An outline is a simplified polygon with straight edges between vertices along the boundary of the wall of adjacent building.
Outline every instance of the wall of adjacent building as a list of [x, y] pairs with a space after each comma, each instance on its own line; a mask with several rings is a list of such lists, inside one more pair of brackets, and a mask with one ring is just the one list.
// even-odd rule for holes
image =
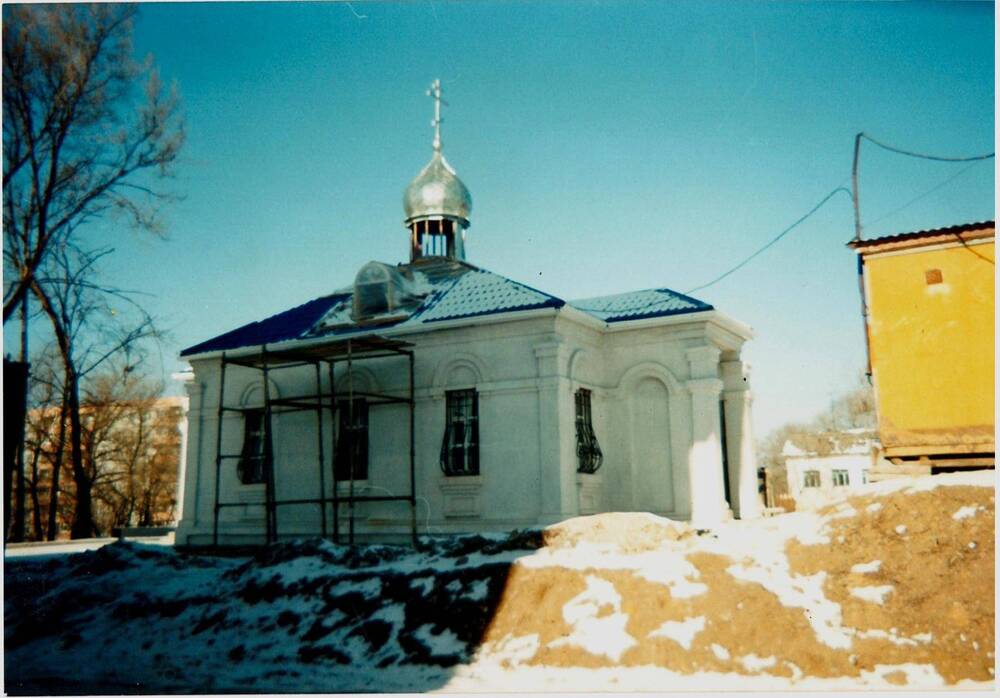
[[[971, 240], [966, 246], [959, 243], [865, 255], [865, 280], [869, 311], [870, 352], [877, 400], [880, 439], [888, 455], [905, 455], [994, 450], [994, 245]], [[927, 276], [940, 273], [939, 283]]]
[[[786, 468], [789, 491], [795, 501], [797, 510], [812, 509], [821, 506], [829, 501], [830, 497], [842, 491], [859, 487], [866, 482], [865, 474], [872, 468], [872, 457], [870, 452], [844, 454], [834, 454], [826, 456], [790, 456], [786, 458]], [[848, 472], [848, 486], [835, 486], [833, 482], [833, 470], [843, 470]], [[818, 487], [805, 487], [805, 475], [806, 471], [817, 471], [821, 480]]]

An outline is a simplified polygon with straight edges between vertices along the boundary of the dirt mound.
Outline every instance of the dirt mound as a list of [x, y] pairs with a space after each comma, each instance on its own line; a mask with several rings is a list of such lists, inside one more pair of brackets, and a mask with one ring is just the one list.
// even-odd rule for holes
[[[933, 489], [910, 488], [854, 497], [812, 513], [793, 514], [757, 522], [734, 522], [684, 545], [660, 547], [668, 536], [676, 540], [691, 535], [690, 529], [661, 519], [623, 514], [572, 520], [552, 529], [563, 534], [562, 545], [601, 541], [618, 543], [637, 555], [634, 566], [621, 559], [594, 560], [589, 566], [566, 570], [567, 560], [515, 565], [485, 641], [494, 652], [516, 644], [522, 654], [505, 660], [512, 666], [581, 668], [657, 666], [687, 675], [697, 672], [772, 676], [798, 682], [804, 677], [857, 680], [859, 685], [944, 685], [968, 680], [992, 681], [994, 668], [994, 493], [989, 487], [944, 486]], [[676, 568], [687, 563], [686, 584], [676, 585]]]
[[281, 544], [248, 559], [197, 557], [120, 542], [90, 553], [39, 560], [8, 560], [5, 570], [5, 664], [9, 691], [25, 693], [411, 692], [436, 690], [536, 691], [843, 689], [991, 685], [994, 669], [994, 492], [992, 474], [942, 476], [888, 486], [883, 483], [822, 509], [748, 522], [732, 521], [707, 531], [647, 514], [623, 513], [582, 517], [543, 529], [427, 539], [420, 550], [399, 546], [338, 546], [318, 540]]
[[612, 545], [624, 553], [636, 553], [659, 549], [665, 544], [693, 535], [695, 531], [689, 524], [641, 512], [614, 512], [573, 518], [548, 527], [544, 531], [545, 546], [556, 548], [574, 547], [582, 542], [600, 545]]

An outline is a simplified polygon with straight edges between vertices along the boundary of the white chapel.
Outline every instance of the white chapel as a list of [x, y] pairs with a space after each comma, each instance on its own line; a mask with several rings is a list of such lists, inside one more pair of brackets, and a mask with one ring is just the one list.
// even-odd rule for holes
[[404, 541], [434, 534], [500, 531], [551, 524], [571, 517], [611, 511], [649, 512], [707, 527], [731, 517], [756, 518], [760, 511], [751, 426], [751, 395], [741, 351], [752, 330], [706, 303], [663, 287], [570, 302], [487, 270], [466, 250], [472, 205], [470, 193], [442, 154], [439, 81], [434, 81], [435, 131], [431, 160], [404, 191], [404, 208], [410, 260], [396, 264], [371, 261], [359, 269], [350, 285], [286, 311], [217, 336], [181, 352], [192, 368], [182, 517], [175, 537], [178, 545], [244, 545], [320, 535], [337, 541]]

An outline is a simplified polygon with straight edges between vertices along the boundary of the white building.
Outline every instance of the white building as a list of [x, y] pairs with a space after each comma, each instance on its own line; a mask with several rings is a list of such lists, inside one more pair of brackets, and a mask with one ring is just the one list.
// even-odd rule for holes
[[612, 511], [646, 511], [707, 526], [732, 516], [755, 517], [759, 512], [747, 369], [740, 356], [751, 330], [703, 302], [662, 288], [568, 302], [465, 261], [471, 197], [441, 153], [439, 121], [436, 117], [433, 158], [407, 188], [404, 199], [411, 261], [395, 265], [371, 262], [360, 268], [352, 285], [269, 318], [228, 332], [181, 352], [193, 369], [183, 516], [177, 535], [178, 544], [251, 543], [296, 536], [334, 535], [386, 540], [407, 538], [413, 534], [502, 530], [551, 523], [582, 514]]
[[782, 451], [785, 461], [789, 492], [796, 504], [796, 509], [813, 509], [826, 503], [834, 496], [849, 489], [855, 489], [869, 482], [869, 477], [873, 464], [874, 435], [870, 430], [854, 429], [829, 440], [830, 448], [821, 454], [805, 450], [786, 440]]

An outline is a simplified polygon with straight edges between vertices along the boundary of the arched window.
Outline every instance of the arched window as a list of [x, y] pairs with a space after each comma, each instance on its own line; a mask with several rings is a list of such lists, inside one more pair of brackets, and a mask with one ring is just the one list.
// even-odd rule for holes
[[262, 407], [244, 410], [244, 435], [243, 446], [237, 466], [237, 473], [241, 483], [245, 485], [265, 483], [266, 467], [269, 456], [267, 446], [265, 413]]
[[440, 465], [445, 474], [450, 476], [479, 475], [478, 395], [475, 389], [446, 391], [446, 417], [445, 432], [441, 449]]
[[578, 471], [582, 473], [594, 473], [601, 466], [603, 455], [593, 429], [591, 402], [591, 391], [580, 388], [575, 395], [576, 438], [577, 442]]

